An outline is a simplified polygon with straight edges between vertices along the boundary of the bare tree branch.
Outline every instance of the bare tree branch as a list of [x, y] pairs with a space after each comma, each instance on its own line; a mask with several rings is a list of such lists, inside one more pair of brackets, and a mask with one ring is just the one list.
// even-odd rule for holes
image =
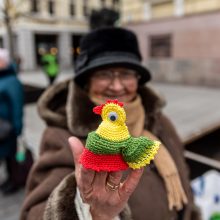
[[14, 50], [13, 33], [12, 24], [20, 17], [25, 16], [25, 11], [22, 12], [21, 7], [24, 3], [26, 1], [27, 3], [27, 0], [18, 0], [15, 2], [12, 0], [3, 0], [3, 5], [0, 9], [3, 15], [3, 19], [2, 17], [3, 22], [4, 22], [8, 37], [9, 43], [9, 50], [11, 58], [15, 57], [14, 56]]

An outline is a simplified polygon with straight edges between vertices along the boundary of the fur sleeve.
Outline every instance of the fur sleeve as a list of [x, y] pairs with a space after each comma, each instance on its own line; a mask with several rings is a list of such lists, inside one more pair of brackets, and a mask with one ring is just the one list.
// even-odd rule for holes
[[74, 163], [70, 148], [69, 147], [68, 139], [70, 135], [69, 132], [64, 129], [53, 127], [48, 127], [44, 132], [41, 144], [39, 157], [33, 166], [30, 172], [26, 186], [26, 193], [24, 201], [22, 207], [20, 218], [22, 220], [42, 220], [44, 212], [45, 206], [50, 195], [53, 191], [65, 177], [74, 171]]
[[71, 173], [62, 180], [60, 184], [56, 187], [50, 196], [47, 203], [44, 214], [44, 220], [60, 220], [64, 219], [66, 220], [70, 220], [74, 219], [77, 220], [78, 218], [74, 202], [75, 198], [76, 190], [76, 183], [74, 175], [74, 173]]

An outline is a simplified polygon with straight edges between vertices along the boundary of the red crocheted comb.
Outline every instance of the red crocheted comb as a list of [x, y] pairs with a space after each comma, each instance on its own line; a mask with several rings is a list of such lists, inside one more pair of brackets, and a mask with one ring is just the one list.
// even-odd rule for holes
[[113, 103], [119, 105], [121, 107], [123, 107], [124, 104], [121, 102], [120, 102], [116, 99], [114, 100], [107, 100], [106, 103], [99, 106], [94, 107], [93, 110], [94, 113], [97, 114], [101, 115], [103, 107], [108, 104], [111, 103]]

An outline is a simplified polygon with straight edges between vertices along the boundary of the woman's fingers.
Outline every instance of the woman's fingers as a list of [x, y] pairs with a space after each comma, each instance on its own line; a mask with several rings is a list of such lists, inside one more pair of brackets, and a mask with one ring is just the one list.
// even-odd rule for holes
[[79, 187], [83, 192], [87, 194], [91, 189], [94, 181], [95, 175], [95, 171], [88, 169], [87, 169], [82, 166], [80, 166], [80, 169], [78, 183]]
[[93, 189], [96, 191], [101, 191], [102, 188], [104, 191], [105, 187], [107, 175], [107, 172], [99, 171], [101, 172], [96, 172], [93, 184]]
[[[120, 206], [123, 202], [121, 201], [127, 201], [129, 197], [135, 189], [141, 177], [143, 172], [143, 167], [142, 169], [132, 170], [123, 183], [121, 185], [122, 171], [114, 172], [96, 172], [92, 170], [84, 168], [79, 161], [80, 157], [83, 152], [84, 147], [82, 143], [79, 139], [75, 137], [69, 138], [69, 142], [73, 157], [75, 165], [76, 180], [82, 197], [83, 201], [92, 204], [97, 201], [98, 195], [100, 198], [100, 192], [102, 196], [101, 195], [100, 201], [106, 201], [106, 199], [111, 199], [111, 201], [118, 201]], [[118, 193], [112, 194], [111, 190]], [[110, 189], [107, 192], [106, 189]]]
[[123, 200], [124, 198], [126, 201], [133, 192], [138, 184], [141, 177], [143, 173], [144, 169], [145, 168], [140, 168], [142, 169], [131, 170], [130, 174], [128, 176], [125, 181], [124, 181], [122, 186], [119, 190], [119, 194]]
[[68, 140], [70, 145], [70, 149], [71, 149], [74, 160], [76, 170], [77, 168], [78, 170], [80, 165], [79, 163], [80, 155], [82, 154], [83, 150], [84, 147], [82, 143], [78, 138], [74, 137], [70, 137]]
[[81, 141], [78, 138], [74, 137], [70, 137], [69, 140], [70, 147], [73, 155], [75, 166], [76, 179], [78, 184], [78, 186], [82, 192], [87, 193], [90, 191], [92, 184], [94, 180], [95, 175], [95, 171], [84, 168], [79, 162], [80, 157], [83, 151], [84, 146], [83, 145]]
[[117, 185], [119, 185], [121, 183], [122, 173], [123, 175], [122, 171], [118, 171], [116, 172], [111, 172], [109, 173], [107, 178], [107, 182]]
[[109, 173], [105, 183], [106, 185], [106, 189], [113, 191], [112, 190], [114, 191], [119, 189], [121, 182], [121, 180], [123, 173], [122, 171], [118, 171], [116, 172], [111, 172]]

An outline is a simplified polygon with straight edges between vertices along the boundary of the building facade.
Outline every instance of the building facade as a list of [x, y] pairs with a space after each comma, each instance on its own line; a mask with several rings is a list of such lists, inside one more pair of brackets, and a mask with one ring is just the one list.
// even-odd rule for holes
[[132, 10], [132, 5], [125, 5], [126, 0], [124, 0], [122, 8], [122, 25], [136, 32], [138, 36], [145, 65], [149, 67], [153, 74], [153, 78], [158, 81], [165, 81], [179, 83], [193, 84], [215, 86], [220, 86], [220, 27], [220, 1], [216, 0], [164, 0], [136, 1], [135, 11]]
[[[21, 59], [21, 68], [24, 70], [33, 70], [39, 67], [41, 55], [46, 52], [54, 53], [58, 56], [59, 62], [62, 68], [68, 68], [72, 66], [76, 57], [80, 50], [79, 47], [79, 43], [81, 36], [88, 32], [88, 16], [93, 9], [98, 9], [102, 7], [118, 8], [118, 1], [110, 0], [24, 0], [22, 1], [16, 0], [14, 8], [18, 12], [23, 14], [12, 23], [14, 37], [14, 41], [16, 53]], [[0, 46], [8, 48], [9, 44], [5, 26], [2, 22], [0, 25]], [[21, 2], [20, 4], [16, 5], [16, 2]]]
[[121, 5], [122, 23], [137, 22], [159, 19], [163, 18], [183, 16], [201, 13], [208, 12], [216, 11], [220, 10], [220, 0], [134, 0], [136, 1], [130, 0], [122, 0]]

